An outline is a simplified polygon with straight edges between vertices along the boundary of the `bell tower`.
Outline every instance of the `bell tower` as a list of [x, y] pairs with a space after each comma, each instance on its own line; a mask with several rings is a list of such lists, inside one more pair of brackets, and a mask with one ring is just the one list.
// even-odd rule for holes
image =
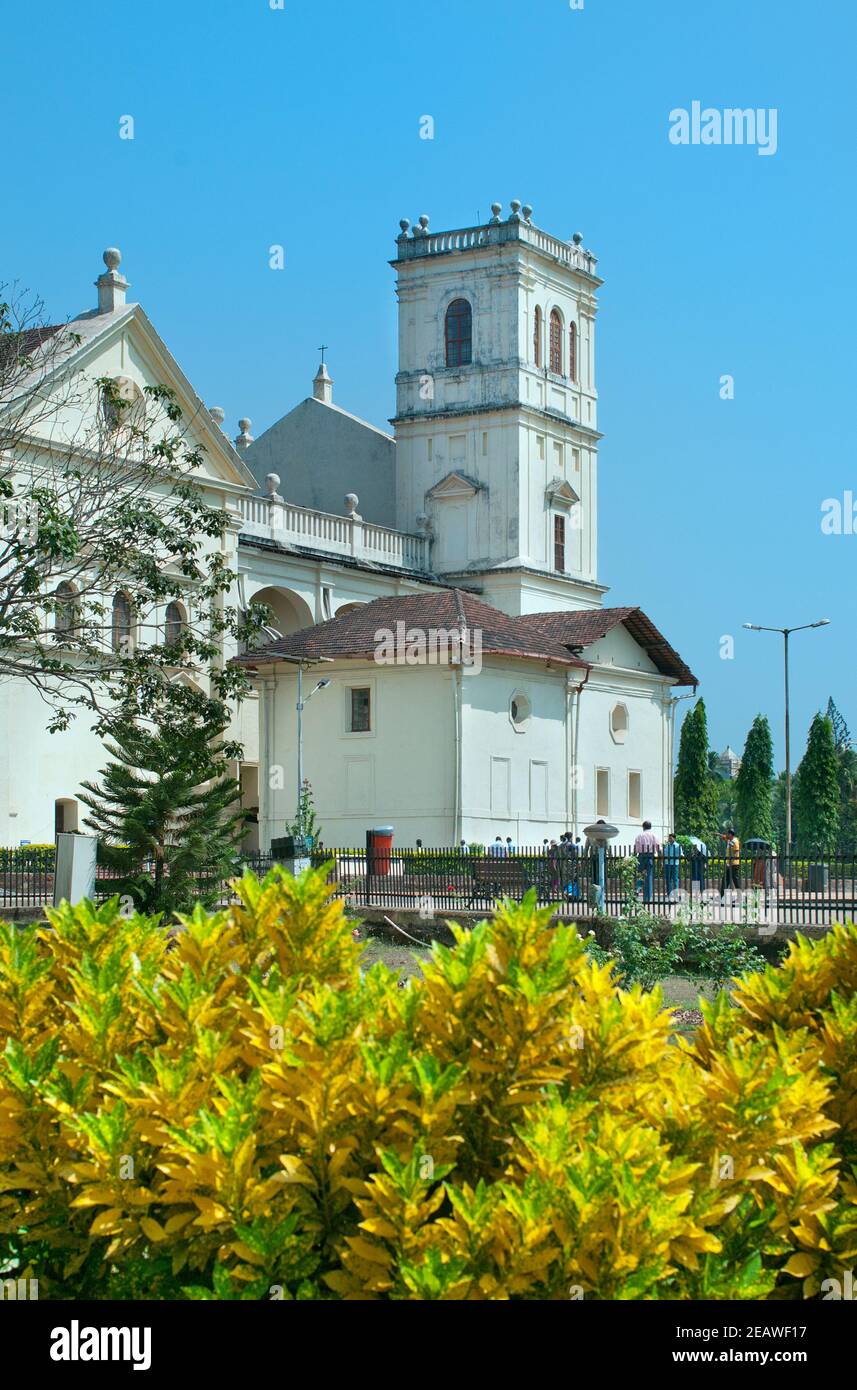
[[594, 256], [583, 248], [580, 235], [566, 242], [536, 228], [530, 207], [514, 201], [506, 220], [495, 202], [490, 223], [436, 234], [424, 215], [413, 229], [403, 219], [394, 262], [399, 306], [399, 361], [396, 416], [397, 524], [403, 531], [428, 524], [434, 536], [432, 567], [440, 576], [480, 587], [487, 601], [512, 614], [600, 606], [605, 589], [597, 581], [597, 397], [595, 382], [595, 323], [599, 280]]

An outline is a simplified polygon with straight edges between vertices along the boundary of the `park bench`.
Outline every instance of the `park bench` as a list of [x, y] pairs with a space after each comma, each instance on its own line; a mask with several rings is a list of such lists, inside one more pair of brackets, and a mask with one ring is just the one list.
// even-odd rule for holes
[[467, 905], [469, 906], [478, 899], [510, 897], [521, 897], [531, 885], [531, 874], [529, 865], [524, 860], [513, 857], [489, 857], [472, 860], [471, 864], [473, 887], [473, 891]]

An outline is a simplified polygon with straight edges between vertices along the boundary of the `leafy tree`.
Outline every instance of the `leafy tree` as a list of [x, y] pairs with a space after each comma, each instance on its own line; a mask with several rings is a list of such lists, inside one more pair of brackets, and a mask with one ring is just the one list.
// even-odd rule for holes
[[172, 912], [190, 907], [196, 898], [212, 906], [223, 881], [235, 870], [246, 815], [239, 808], [240, 786], [227, 772], [228, 759], [236, 755], [236, 747], [222, 741], [225, 723], [220, 702], [210, 700], [207, 719], [199, 717], [196, 707], [176, 719], [173, 709], [163, 712], [159, 725], [145, 727], [132, 707], [113, 720], [106, 746], [110, 758], [98, 784], [84, 782], [81, 799], [91, 812], [84, 824], [100, 837], [99, 856], [114, 873], [104, 886], [111, 892], [127, 895], [140, 912]]
[[[211, 694], [225, 702], [248, 690], [247, 673], [225, 660], [224, 641], [252, 643], [268, 615], [260, 605], [245, 612], [228, 601], [235, 577], [220, 542], [229, 521], [225, 510], [211, 505], [198, 478], [202, 457], [172, 391], [162, 385], [138, 389], [131, 380], [93, 378], [71, 360], [82, 338], [70, 328], [46, 323], [41, 300], [12, 286], [0, 286], [0, 677], [26, 680], [47, 703], [51, 730], [67, 728], [80, 708], [91, 714], [97, 732], [104, 732], [114, 710], [133, 698], [140, 713], [151, 713], [174, 697], [187, 705], [172, 677], [177, 667], [195, 670], [197, 712], [202, 719]], [[114, 624], [113, 599], [120, 591], [128, 596], [134, 623]], [[170, 602], [181, 606], [181, 627], [161, 622]]]
[[840, 800], [839, 771], [836, 754], [833, 727], [830, 719], [817, 712], [810, 727], [806, 752], [795, 775], [793, 793], [797, 845], [802, 853], [821, 854], [833, 852], [836, 847], [840, 824]]
[[707, 842], [715, 838], [717, 830], [716, 805], [716, 790], [713, 779], [709, 771], [707, 722], [704, 702], [701, 698], [685, 717], [681, 732], [678, 761], [675, 779], [675, 828], [678, 833], [697, 836]]
[[787, 850], [786, 820], [786, 774], [783, 770], [777, 776], [772, 787], [772, 832], [774, 842], [783, 853]]
[[744, 840], [754, 837], [770, 841], [773, 835], [772, 815], [773, 761], [773, 745], [767, 717], [757, 715], [747, 737], [741, 767], [735, 782], [737, 805], [737, 819], [740, 838]]

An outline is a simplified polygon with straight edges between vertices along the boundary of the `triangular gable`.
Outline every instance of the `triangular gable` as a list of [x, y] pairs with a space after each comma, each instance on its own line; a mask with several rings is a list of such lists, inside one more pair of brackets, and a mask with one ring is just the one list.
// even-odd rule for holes
[[162, 385], [171, 389], [182, 412], [181, 426], [186, 430], [191, 447], [200, 447], [203, 452], [201, 477], [242, 492], [248, 488], [257, 491], [257, 481], [230, 441], [220, 429], [140, 305], [133, 304], [111, 313], [89, 313], [60, 327], [67, 336], [77, 335], [81, 341], [53, 359], [46, 352], [51, 368], [42, 376], [35, 356], [36, 368], [31, 379], [42, 379], [46, 389], [76, 373], [87, 373], [93, 377], [127, 375], [139, 380], [140, 385]]
[[558, 477], [553, 479], [546, 489], [545, 495], [548, 503], [554, 507], [559, 506], [570, 507], [581, 501], [579, 496], [567, 480]]
[[426, 492], [426, 497], [435, 500], [443, 500], [467, 498], [471, 498], [481, 491], [487, 491], [485, 485], [478, 480], [458, 471], [453, 471], [448, 474], [430, 489]]

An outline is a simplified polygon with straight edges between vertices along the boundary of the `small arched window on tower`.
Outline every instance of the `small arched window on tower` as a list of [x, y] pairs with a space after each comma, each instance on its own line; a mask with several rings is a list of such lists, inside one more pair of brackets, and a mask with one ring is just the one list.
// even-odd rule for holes
[[577, 329], [576, 324], [572, 322], [569, 329], [569, 379], [573, 382], [577, 383]]
[[131, 602], [127, 594], [123, 591], [118, 591], [114, 596], [112, 610], [111, 646], [114, 651], [127, 654], [133, 649], [133, 612]]
[[54, 613], [54, 638], [58, 641], [68, 640], [73, 634], [77, 626], [78, 619], [76, 590], [70, 583], [63, 581], [58, 585], [54, 595], [55, 602]]
[[543, 317], [541, 307], [537, 305], [535, 309], [534, 316], [533, 349], [533, 356], [536, 367], [541, 367], [542, 363], [542, 331]]
[[182, 605], [176, 601], [172, 601], [166, 606], [164, 633], [166, 645], [171, 646], [179, 645], [182, 641], [187, 624], [186, 614]]
[[472, 311], [470, 303], [464, 299], [456, 299], [449, 305], [446, 315], [445, 335], [446, 341], [446, 367], [457, 367], [470, 364], [472, 360]]
[[563, 365], [562, 321], [559, 310], [553, 309], [550, 316], [550, 353], [549, 360], [551, 372], [557, 375], [562, 375]]

